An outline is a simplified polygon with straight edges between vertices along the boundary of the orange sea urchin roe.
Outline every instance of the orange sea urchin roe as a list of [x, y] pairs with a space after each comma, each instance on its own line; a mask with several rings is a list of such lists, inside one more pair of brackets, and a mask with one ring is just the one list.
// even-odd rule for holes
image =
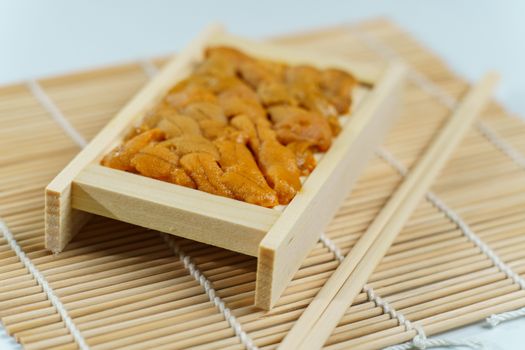
[[203, 61], [197, 64], [193, 73], [170, 89], [164, 98], [146, 114], [141, 124], [134, 127], [125, 137], [123, 143], [105, 156], [100, 163], [105, 166], [126, 171], [266, 207], [289, 203], [301, 188], [301, 177], [310, 174], [316, 166], [314, 151], [326, 152], [330, 147], [333, 139], [340, 131], [339, 117], [349, 111], [352, 102], [351, 93], [357, 82], [348, 72], [332, 68], [322, 70], [306, 65], [291, 66], [278, 62], [254, 58], [232, 47], [217, 46], [206, 49]]
[[309, 175], [314, 169], [316, 165], [316, 160], [313, 153], [310, 142], [305, 141], [295, 141], [287, 144], [287, 148], [291, 150], [295, 155], [297, 164], [300, 170], [302, 175]]
[[278, 205], [278, 199], [275, 191], [270, 188], [247, 147], [243, 144], [227, 140], [215, 141], [215, 143], [220, 153], [219, 164], [225, 172], [222, 179], [224, 184], [229, 188], [236, 198], [250, 203], [268, 207], [272, 207]]
[[191, 153], [182, 157], [180, 161], [182, 166], [196, 184], [198, 189], [210, 193], [226, 197], [233, 198], [233, 194], [229, 188], [222, 182], [223, 171], [219, 166], [216, 160], [209, 153]]
[[195, 184], [191, 179], [179, 166], [179, 157], [168, 149], [158, 144], [151, 144], [140, 151], [132, 158], [132, 163], [136, 170], [142, 175], [188, 187], [195, 188]]
[[135, 136], [123, 144], [117, 147], [104, 157], [102, 161], [102, 165], [121, 170], [134, 171], [135, 169], [131, 162], [133, 157], [142, 149], [154, 141], [159, 141], [164, 139], [165, 135], [160, 129], [152, 129]]
[[285, 145], [295, 141], [306, 141], [321, 151], [325, 151], [330, 147], [332, 136], [330, 126], [327, 120], [316, 113], [301, 108], [290, 106], [278, 106], [268, 109], [276, 131], [278, 140]]

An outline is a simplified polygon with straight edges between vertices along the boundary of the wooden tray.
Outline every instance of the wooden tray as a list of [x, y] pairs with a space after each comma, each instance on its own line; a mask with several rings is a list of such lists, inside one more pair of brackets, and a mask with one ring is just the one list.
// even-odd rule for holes
[[[288, 50], [284, 47], [247, 41], [228, 34], [216, 27], [207, 30], [182, 53], [174, 59], [124, 107], [90, 143], [46, 188], [46, 247], [56, 253], [60, 252], [89, 219], [88, 213], [100, 215], [257, 257], [258, 263], [255, 305], [270, 310], [319, 238], [323, 229], [330, 221], [376, 148], [381, 142], [396, 116], [405, 69], [402, 65], [393, 64], [383, 70], [370, 65], [317, 55], [309, 51]], [[332, 67], [345, 70], [355, 75], [361, 86], [354, 97], [357, 102], [350, 117], [341, 117], [343, 124], [342, 130], [327, 153], [323, 155], [314, 171], [304, 181], [302, 189], [285, 208], [266, 208], [98, 165], [101, 157], [118, 144], [132, 125], [142, 119], [145, 113], [161, 99], [174, 84], [189, 75], [197, 61], [202, 59], [205, 48], [214, 45], [232, 46], [257, 57], [293, 64], [307, 64], [322, 68]]]

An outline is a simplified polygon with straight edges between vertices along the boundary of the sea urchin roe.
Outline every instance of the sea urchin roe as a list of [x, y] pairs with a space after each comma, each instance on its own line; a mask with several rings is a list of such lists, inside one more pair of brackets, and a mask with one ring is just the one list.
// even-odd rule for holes
[[208, 48], [202, 61], [196, 65], [193, 73], [170, 89], [161, 101], [145, 114], [141, 124], [135, 126], [125, 137], [123, 143], [105, 156], [100, 163], [105, 166], [126, 171], [266, 207], [289, 203], [301, 188], [301, 177], [310, 174], [316, 166], [314, 151], [325, 152], [331, 147], [333, 137], [340, 132], [339, 117], [349, 111], [352, 102], [351, 93], [357, 82], [350, 74], [335, 68], [321, 70], [307, 65], [292, 66], [282, 63], [252, 57], [232, 47], [218, 46]]
[[278, 204], [278, 200], [276, 192], [270, 188], [247, 147], [243, 144], [227, 140], [215, 141], [215, 143], [221, 155], [219, 162], [220, 166], [225, 172], [222, 179], [223, 183], [227, 186], [234, 195], [235, 198], [251, 203], [267, 207], [273, 207]]
[[223, 171], [219, 166], [217, 162], [209, 153], [195, 153], [187, 154], [180, 159], [180, 162], [183, 168], [195, 183], [198, 189], [209, 193], [231, 198], [234, 198], [233, 194], [227, 186], [222, 182]]
[[294, 153], [277, 141], [275, 131], [270, 128], [269, 123], [265, 120], [256, 120], [256, 128], [259, 146], [255, 153], [261, 170], [270, 186], [276, 191], [280, 204], [288, 204], [301, 188], [300, 175], [300, 171], [297, 165]]
[[159, 121], [159, 123], [155, 126], [164, 132], [167, 138], [172, 138], [187, 135], [201, 135], [202, 133], [199, 125], [197, 121], [190, 117], [182, 115], [171, 115]]
[[160, 145], [167, 148], [172, 152], [180, 157], [181, 157], [187, 154], [196, 153], [206, 153], [212, 157], [213, 159], [218, 161], [220, 157], [217, 149], [215, 145], [209, 140], [201, 136], [195, 135], [187, 134], [182, 136], [173, 138], [162, 142]]
[[322, 72], [320, 86], [325, 93], [329, 101], [330, 101], [340, 114], [344, 114], [348, 112], [352, 101], [351, 93], [353, 89], [357, 84], [357, 82], [354, 77], [341, 70], [335, 69], [327, 69]]
[[313, 153], [310, 142], [305, 141], [295, 141], [287, 144], [287, 148], [291, 150], [294, 154], [296, 158], [296, 162], [298, 166], [301, 171], [301, 175], [307, 176], [312, 172], [316, 165], [316, 160]]
[[195, 185], [191, 179], [179, 166], [179, 157], [168, 149], [158, 144], [150, 144], [138, 152], [132, 159], [131, 163], [140, 174], [153, 178], [188, 187], [195, 188]]
[[240, 114], [244, 114], [254, 119], [261, 118], [265, 118], [266, 112], [260, 103], [256, 94], [247, 87], [241, 87], [237, 87], [226, 90], [219, 94], [219, 103], [227, 117], [233, 117]]
[[275, 81], [270, 81], [266, 82], [262, 82], [257, 89], [257, 93], [261, 101], [265, 106], [282, 105], [287, 105], [294, 106], [298, 104], [297, 100], [293, 96], [290, 90], [283, 82]]
[[285, 145], [297, 141], [306, 141], [321, 151], [325, 151], [331, 146], [332, 133], [327, 119], [320, 116], [316, 113], [301, 108], [290, 106], [278, 106], [269, 108], [269, 113], [274, 124], [278, 140]]
[[263, 173], [269, 184], [277, 193], [280, 204], [287, 204], [292, 200], [295, 195], [301, 188], [300, 177], [300, 172], [296, 162], [295, 154], [276, 140], [269, 140], [262, 141], [259, 149], [258, 156], [259, 164]]
[[223, 125], [227, 125], [227, 119], [225, 115], [223, 110], [218, 103], [212, 102], [202, 101], [198, 101], [190, 104], [181, 110], [181, 113], [192, 118], [198, 122], [205, 120], [211, 120], [219, 122]]
[[147, 146], [152, 142], [164, 140], [165, 136], [164, 133], [159, 129], [152, 129], [135, 136], [129, 140], [114, 149], [102, 159], [102, 165], [121, 170], [130, 171], [136, 171], [132, 163], [132, 158], [141, 150]]
[[217, 99], [215, 95], [208, 89], [202, 86], [189, 84], [187, 88], [182, 90], [169, 93], [166, 97], [165, 101], [172, 106], [178, 109], [183, 108], [194, 102], [215, 102]]

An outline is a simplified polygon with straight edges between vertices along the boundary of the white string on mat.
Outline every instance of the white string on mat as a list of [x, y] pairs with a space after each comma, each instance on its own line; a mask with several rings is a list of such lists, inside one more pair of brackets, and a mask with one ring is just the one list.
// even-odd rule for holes
[[463, 339], [459, 340], [439, 338], [434, 338], [428, 339], [423, 331], [421, 327], [416, 325], [415, 328], [418, 333], [411, 342], [401, 344], [388, 347], [383, 350], [402, 350], [417, 349], [422, 350], [431, 348], [442, 347], [455, 347], [453, 348], [461, 347], [465, 348], [476, 349], [483, 348], [483, 344], [478, 341], [474, 339]]
[[[365, 284], [363, 291], [366, 293], [369, 300], [374, 302], [375, 304], [383, 309], [384, 313], [389, 314], [392, 319], [396, 319], [399, 325], [403, 325], [407, 331], [414, 329], [414, 325], [400, 312], [393, 307], [385, 300], [378, 295], [371, 286]], [[419, 333], [418, 327], [416, 330]]]
[[72, 139], [76, 144], [82, 148], [86, 146], [87, 142], [83, 136], [75, 129], [61, 111], [51, 99], [45, 92], [40, 85], [36, 80], [30, 80], [25, 83], [33, 95], [39, 102], [48, 112], [51, 116]]
[[481, 121], [477, 122], [477, 127], [484, 137], [494, 144], [497, 148], [513, 160], [517, 164], [525, 169], [525, 155], [522, 154], [501, 137], [485, 123]]
[[490, 326], [494, 327], [498, 325], [503, 322], [516, 319], [525, 316], [525, 307], [523, 307], [523, 308], [511, 311], [498, 314], [494, 314], [488, 317], [487, 317], [486, 321]]
[[321, 243], [333, 253], [336, 259], [340, 262], [344, 261], [344, 256], [342, 252], [338, 246], [337, 247], [336, 243], [326, 236], [325, 232], [321, 233], [320, 239]]
[[381, 158], [385, 161], [397, 171], [403, 177], [407, 175], [408, 169], [396, 158], [394, 156], [391, 152], [382, 147], [381, 147], [377, 149], [375, 153]]
[[163, 239], [183, 263], [185, 268], [189, 271], [190, 275], [203, 287], [209, 299], [220, 311], [243, 345], [249, 350], [258, 350], [258, 348], [248, 334], [243, 330], [241, 325], [224, 302], [216, 293], [210, 282], [202, 273], [198, 268], [191, 260], [190, 256], [186, 255], [171, 235], [160, 233]]
[[20, 261], [30, 273], [41, 287], [48, 299], [56, 309], [62, 320], [81, 350], [87, 350], [90, 348], [81, 333], [69, 315], [67, 310], [53, 290], [43, 275], [26, 255], [4, 222], [0, 220], [0, 229], [4, 238], [16, 255]]

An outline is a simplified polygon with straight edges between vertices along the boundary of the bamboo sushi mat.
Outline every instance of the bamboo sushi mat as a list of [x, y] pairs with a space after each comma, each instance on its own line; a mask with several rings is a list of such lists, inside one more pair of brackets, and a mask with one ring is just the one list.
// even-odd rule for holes
[[[254, 258], [187, 240], [167, 239], [153, 231], [96, 216], [62, 253], [56, 257], [44, 250], [43, 188], [154, 73], [164, 60], [123, 65], [0, 88], [0, 215], [7, 226], [0, 227], [0, 319], [6, 330], [28, 349], [121, 349], [256, 349], [275, 349], [310, 301], [376, 215], [402, 179], [405, 169], [412, 166], [448, 117], [460, 97], [468, 90], [468, 84], [453, 74], [441, 60], [397, 26], [383, 19], [275, 39], [290, 46], [313, 48], [320, 51], [383, 64], [386, 60], [401, 59], [413, 67], [405, 92], [403, 114], [350, 195], [273, 310], [265, 313], [253, 307], [256, 266]], [[465, 139], [368, 282], [367, 289], [359, 295], [325, 345], [329, 349], [375, 349], [406, 342], [425, 332], [427, 336], [484, 319], [491, 314], [518, 309], [525, 305], [525, 125], [493, 102]]]

